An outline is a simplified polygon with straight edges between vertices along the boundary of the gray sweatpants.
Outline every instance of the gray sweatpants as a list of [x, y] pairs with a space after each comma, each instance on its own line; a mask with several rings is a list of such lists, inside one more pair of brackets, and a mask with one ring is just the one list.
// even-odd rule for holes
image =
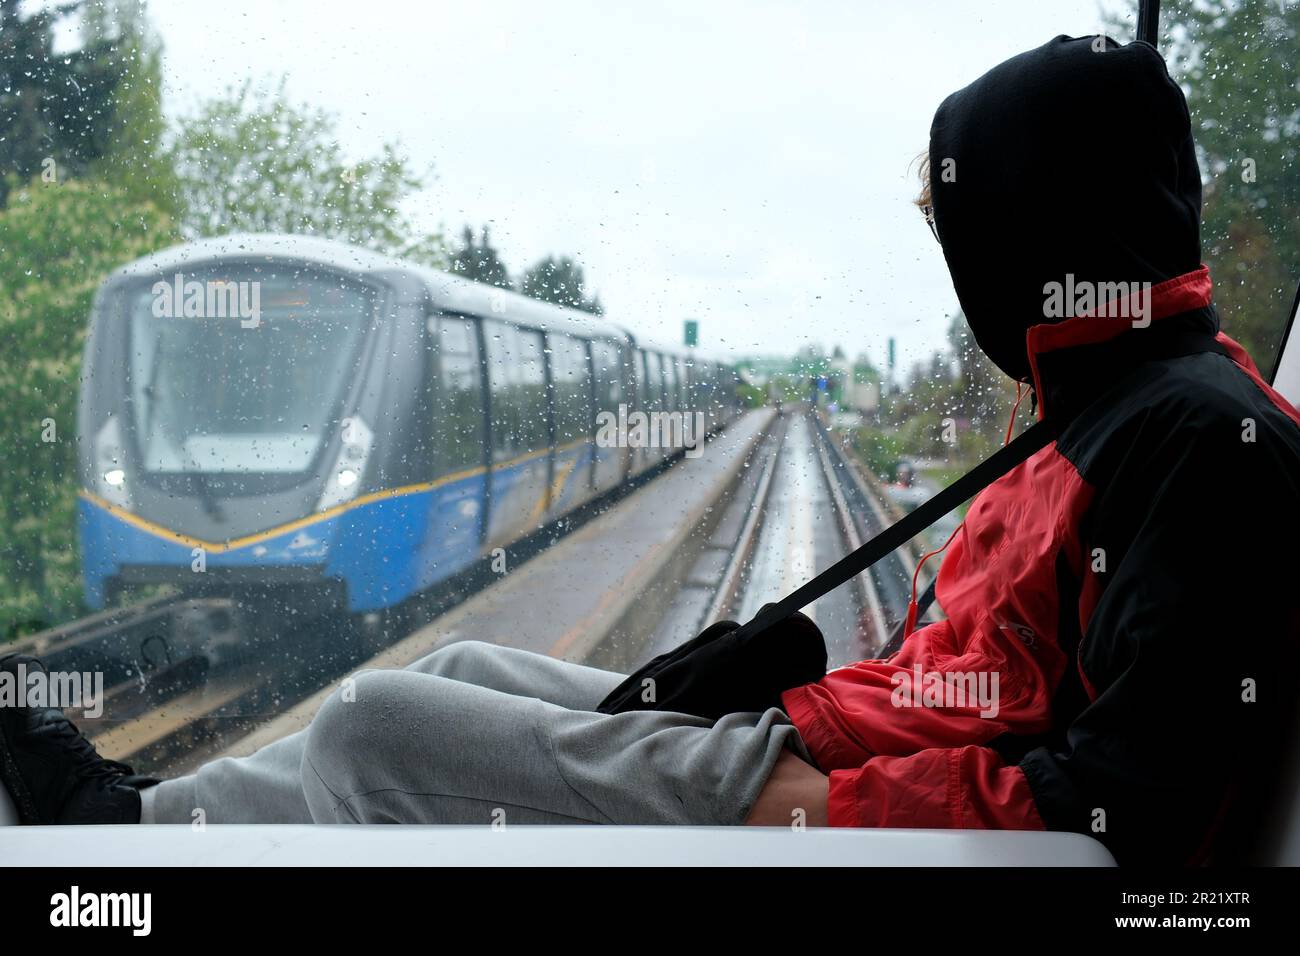
[[782, 711], [729, 715], [716, 722], [675, 713], [646, 711], [604, 716], [591, 710], [622, 680], [622, 675], [478, 641], [447, 645], [403, 670], [367, 670], [326, 700], [308, 727], [243, 758], [219, 758], [189, 775], [142, 791], [144, 823], [191, 823], [200, 808], [208, 823], [495, 823], [738, 824], [743, 822], [784, 747], [807, 759], [803, 741]]

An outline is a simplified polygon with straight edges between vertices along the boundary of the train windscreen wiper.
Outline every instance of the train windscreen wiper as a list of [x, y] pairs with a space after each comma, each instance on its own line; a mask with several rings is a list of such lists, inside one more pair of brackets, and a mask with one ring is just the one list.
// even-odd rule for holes
[[191, 483], [197, 490], [197, 496], [206, 513], [216, 521], [221, 522], [225, 520], [225, 514], [208, 481], [208, 477], [203, 471], [193, 471], [191, 475]]

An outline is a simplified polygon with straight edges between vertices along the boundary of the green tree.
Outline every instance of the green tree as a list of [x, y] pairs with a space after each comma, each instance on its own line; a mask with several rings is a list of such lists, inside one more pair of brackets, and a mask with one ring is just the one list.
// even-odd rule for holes
[[0, 363], [0, 390], [6, 413], [0, 420], [0, 530], [0, 641], [18, 624], [31, 621], [54, 623], [74, 616], [82, 609], [75, 517], [77, 487], [75, 413], [82, 348], [93, 294], [105, 275], [118, 266], [173, 241], [174, 235], [165, 213], [152, 204], [131, 199], [125, 189], [90, 180], [46, 184], [38, 178], [13, 192], [0, 221], [0, 344], [7, 361]]
[[283, 81], [274, 92], [257, 92], [249, 82], [220, 99], [207, 102], [195, 115], [181, 119], [169, 154], [179, 181], [180, 228], [186, 237], [207, 237], [243, 231], [289, 233], [334, 238], [445, 269], [449, 261], [440, 235], [419, 235], [400, 208], [403, 200], [426, 185], [426, 177], [413, 171], [394, 143], [382, 143], [378, 156], [353, 162], [344, 157], [339, 144], [336, 119], [325, 111], [297, 106], [286, 98]]
[[47, 181], [85, 174], [90, 164], [104, 155], [112, 140], [113, 102], [123, 72], [120, 51], [108, 42], [94, 41], [70, 52], [55, 53], [55, 33], [64, 23], [85, 13], [83, 0], [56, 4], [23, 16], [21, 0], [0, 0], [0, 209], [7, 203], [9, 192], [39, 174]]
[[460, 243], [451, 256], [450, 271], [463, 278], [508, 289], [512, 287], [512, 282], [507, 268], [501, 260], [498, 251], [491, 243], [488, 225], [481, 228], [481, 237], [476, 239], [471, 226], [465, 225], [462, 231]]
[[111, 116], [104, 153], [91, 165], [89, 173], [121, 188], [131, 199], [150, 202], [175, 217], [178, 184], [163, 145], [167, 125], [162, 108], [162, 44], [147, 21], [142, 0], [99, 0], [83, 12], [81, 31], [86, 48], [112, 50], [117, 79], [111, 102]]
[[[1203, 256], [1210, 266], [1224, 329], [1244, 344], [1267, 373], [1300, 275], [1300, 98], [1300, 2], [1296, 0], [1176, 0], [1162, 4], [1162, 51], [1188, 97], [1205, 188], [1203, 215]], [[1131, 23], [1137, 4], [1131, 0], [1122, 6], [1128, 15], [1111, 17], [1111, 32], [1119, 36]]]
[[598, 297], [588, 296], [584, 270], [573, 258], [566, 256], [557, 257], [548, 255], [526, 271], [520, 280], [520, 292], [541, 300], [599, 315], [604, 312]]
[[991, 439], [1000, 438], [1004, 432], [1010, 405], [1009, 398], [1013, 384], [1008, 378], [978, 347], [964, 315], [959, 310], [951, 319], [947, 334], [949, 350], [958, 365], [957, 381], [948, 410], [969, 419], [973, 430]]
[[[76, 493], [75, 410], [82, 345], [94, 290], [108, 271], [176, 239], [167, 209], [175, 192], [160, 150], [164, 125], [160, 102], [161, 46], [149, 31], [140, 0], [103, 0], [63, 3], [23, 16], [18, 2], [0, 0], [0, 165], [5, 175], [0, 187], [0, 345], [7, 359], [0, 367], [0, 395], [7, 413], [0, 425], [0, 589], [0, 639], [21, 624], [58, 622], [82, 610], [75, 524]], [[65, 38], [73, 25], [74, 51], [54, 53], [55, 31]]]

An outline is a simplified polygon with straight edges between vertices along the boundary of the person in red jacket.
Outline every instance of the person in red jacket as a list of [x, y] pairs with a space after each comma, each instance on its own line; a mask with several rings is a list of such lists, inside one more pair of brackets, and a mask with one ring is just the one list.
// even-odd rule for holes
[[[798, 805], [825, 805], [828, 823], [839, 826], [1043, 828], [1091, 833], [1125, 863], [1205, 860], [1233, 807], [1259, 795], [1261, 777], [1277, 762], [1276, 740], [1297, 693], [1287, 662], [1294, 652], [1297, 596], [1287, 581], [1300, 501], [1300, 415], [1264, 382], [1248, 354], [1219, 330], [1209, 271], [1200, 261], [1201, 184], [1186, 101], [1152, 46], [1060, 37], [1008, 61], [945, 100], [934, 119], [920, 202], [940, 240], [966, 318], [980, 347], [1009, 377], [1032, 386], [1038, 417], [1064, 426], [1059, 439], [977, 495], [943, 562], [935, 592], [947, 618], [913, 632], [891, 659], [860, 662], [783, 693], [783, 702], [817, 766], [784, 757], [750, 819], [772, 823]], [[978, 689], [997, 689], [994, 707]]]

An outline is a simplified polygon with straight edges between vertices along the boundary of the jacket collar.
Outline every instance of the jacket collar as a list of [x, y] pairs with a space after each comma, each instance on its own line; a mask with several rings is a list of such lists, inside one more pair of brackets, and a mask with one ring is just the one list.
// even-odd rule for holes
[[1039, 419], [1075, 413], [1142, 361], [1221, 349], [1214, 340], [1220, 326], [1212, 304], [1212, 284], [1207, 265], [1196, 270], [1155, 285], [1143, 294], [1149, 299], [1141, 310], [1143, 326], [1135, 326], [1132, 316], [1139, 313], [1137, 300], [1114, 300], [1096, 312], [1030, 327], [1025, 337]]

